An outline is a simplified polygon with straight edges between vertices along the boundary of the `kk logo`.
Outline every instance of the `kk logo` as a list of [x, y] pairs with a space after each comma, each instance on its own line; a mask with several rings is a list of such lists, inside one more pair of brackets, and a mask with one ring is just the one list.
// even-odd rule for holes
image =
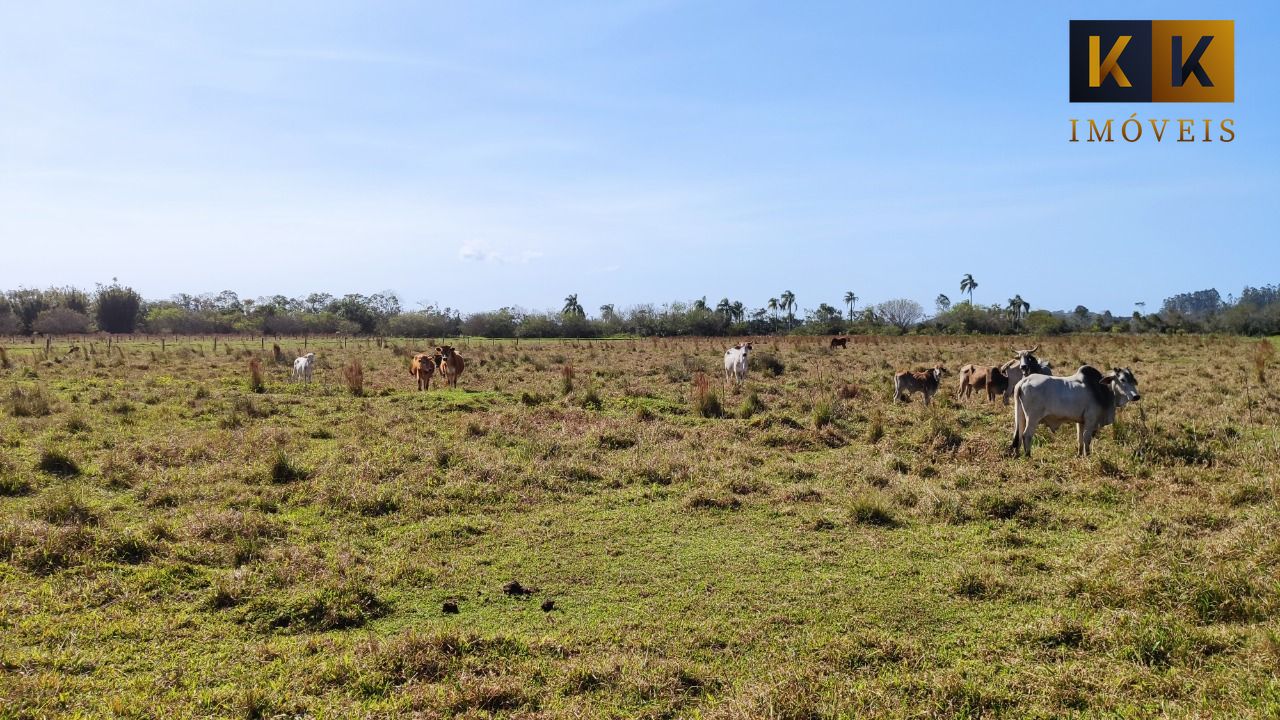
[[1070, 64], [1070, 102], [1234, 102], [1234, 21], [1109, 21], [1083, 20], [1070, 22], [1069, 44]]

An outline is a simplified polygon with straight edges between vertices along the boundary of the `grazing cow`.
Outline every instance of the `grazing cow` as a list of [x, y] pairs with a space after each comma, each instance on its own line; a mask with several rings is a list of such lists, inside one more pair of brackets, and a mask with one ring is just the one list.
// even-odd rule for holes
[[315, 361], [315, 353], [307, 353], [306, 355], [296, 358], [293, 365], [292, 380], [296, 381], [300, 380], [306, 383], [311, 383]]
[[418, 353], [413, 356], [410, 369], [410, 374], [417, 379], [418, 391], [429, 390], [432, 377], [436, 371], [437, 365], [433, 355], [429, 353]]
[[724, 360], [725, 379], [740, 384], [745, 381], [748, 369], [748, 357], [752, 347], [751, 342], [738, 344], [725, 351]]
[[910, 401], [910, 394], [916, 392], [922, 393], [924, 397], [924, 402], [926, 406], [930, 405], [932, 396], [937, 392], [942, 377], [950, 373], [940, 364], [931, 369], [919, 372], [903, 371], [894, 375], [894, 400]]
[[1091, 451], [1091, 443], [1096, 430], [1114, 422], [1116, 409], [1130, 402], [1140, 400], [1136, 378], [1129, 368], [1117, 368], [1105, 376], [1093, 366], [1084, 365], [1071, 377], [1057, 377], [1037, 374], [1027, 376], [1018, 383], [1014, 392], [1014, 429], [1010, 448], [1015, 456], [1023, 453], [1030, 458], [1033, 437], [1038, 424], [1043, 422], [1055, 431], [1060, 425], [1070, 422], [1077, 425], [1078, 456], [1088, 456]]
[[843, 349], [848, 347], [847, 346], [849, 339], [848, 337], [835, 337], [830, 340], [830, 349], [834, 349], [838, 347]]
[[956, 394], [957, 398], [968, 398], [973, 392], [982, 390], [986, 387], [988, 378], [988, 368], [972, 364], [966, 364], [960, 368], [960, 383]]
[[464, 370], [465, 364], [462, 356], [457, 352], [453, 346], [441, 346], [436, 348], [436, 363], [447, 386], [456, 388], [458, 379]]

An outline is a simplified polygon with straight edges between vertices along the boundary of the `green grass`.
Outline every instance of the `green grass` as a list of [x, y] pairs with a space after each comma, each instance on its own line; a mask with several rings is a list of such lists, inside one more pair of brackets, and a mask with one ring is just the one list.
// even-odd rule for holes
[[[755, 342], [773, 361], [738, 389], [709, 384], [721, 412], [700, 414], [691, 375], [715, 367], [727, 342], [706, 339], [458, 343], [468, 365], [457, 390], [416, 391], [402, 351], [426, 343], [311, 340], [318, 362], [315, 384], [292, 384], [267, 343], [181, 339], [122, 343], [58, 362], [18, 345], [0, 376], [9, 404], [38, 398], [36, 411], [0, 415], [0, 717], [387, 717], [1257, 717], [1279, 713], [1280, 524], [1275, 482], [1280, 394], [1220, 382], [1250, 369], [1250, 342], [1228, 338], [1075, 337], [1043, 340], [1042, 354], [1062, 369], [1083, 362], [1134, 367], [1145, 397], [1095, 440], [1095, 457], [1074, 459], [1074, 431], [1042, 432], [1032, 460], [1005, 457], [1010, 410], [938, 394], [932, 407], [890, 402], [892, 372], [917, 366], [1001, 361], [1005, 339], [873, 338], [832, 354], [819, 337]], [[364, 367], [364, 395], [350, 396], [340, 373], [354, 359]], [[245, 369], [253, 356], [262, 361], [263, 393], [250, 392]], [[575, 367], [574, 387], [565, 394], [561, 367]], [[303, 342], [280, 343], [290, 358]], [[513, 580], [532, 594], [507, 594]]]

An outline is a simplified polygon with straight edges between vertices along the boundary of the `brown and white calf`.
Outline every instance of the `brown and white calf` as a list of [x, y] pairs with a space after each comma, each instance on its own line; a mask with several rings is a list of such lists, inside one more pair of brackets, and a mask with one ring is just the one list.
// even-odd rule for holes
[[426, 353], [418, 353], [413, 356], [410, 369], [410, 374], [417, 379], [418, 391], [429, 390], [432, 377], [436, 371], [437, 365], [432, 354]]
[[894, 400], [909, 401], [911, 393], [920, 392], [924, 397], [924, 403], [927, 407], [931, 402], [931, 398], [938, 390], [941, 378], [950, 373], [940, 364], [926, 371], [903, 371], [894, 375]]

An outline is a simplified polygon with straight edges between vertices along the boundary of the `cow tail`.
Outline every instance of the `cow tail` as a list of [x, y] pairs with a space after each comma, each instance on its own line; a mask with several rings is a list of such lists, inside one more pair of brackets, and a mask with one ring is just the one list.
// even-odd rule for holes
[[1021, 425], [1023, 418], [1022, 395], [1022, 387], [1015, 387], [1014, 394], [1014, 423], [1011, 447], [1015, 454], [1020, 452], [1021, 434]]

